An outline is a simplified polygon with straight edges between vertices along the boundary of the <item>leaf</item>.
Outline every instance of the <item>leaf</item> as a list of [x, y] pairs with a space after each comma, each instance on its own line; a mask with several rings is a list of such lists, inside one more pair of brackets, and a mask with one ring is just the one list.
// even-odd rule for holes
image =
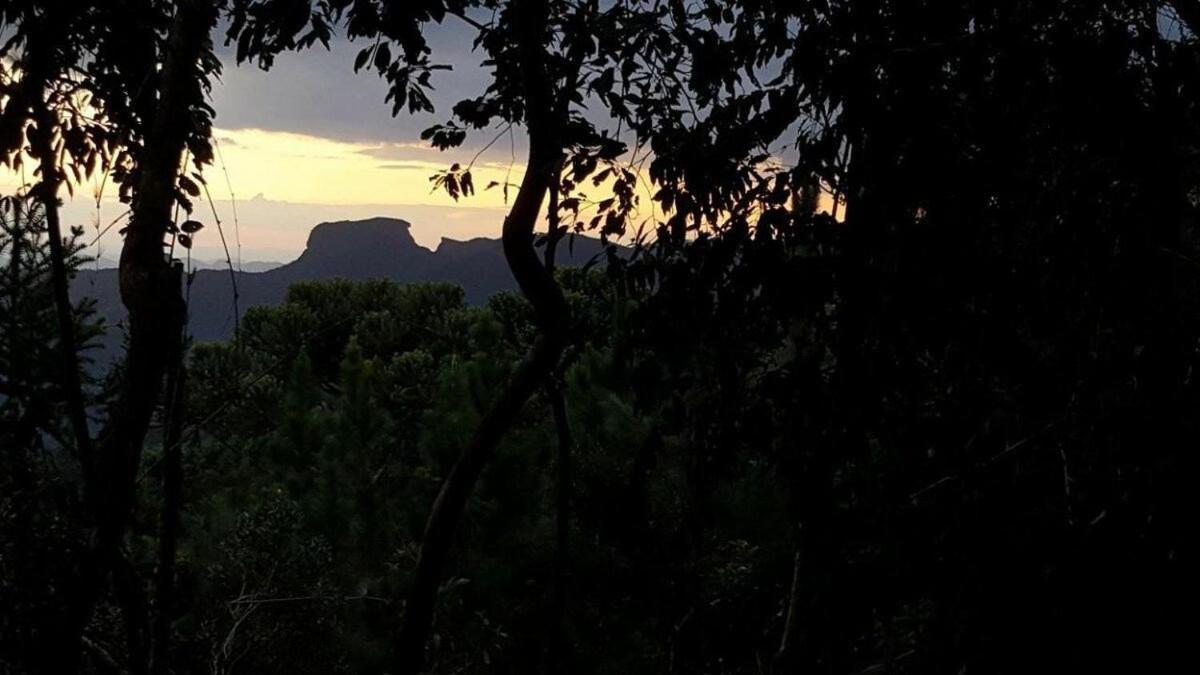
[[179, 176], [179, 184], [185, 193], [193, 197], [199, 197], [201, 192], [199, 186], [189, 178], [185, 176]]
[[184, 233], [193, 234], [204, 228], [204, 225], [198, 221], [192, 220], [187, 220], [181, 224], [180, 228]]
[[391, 61], [390, 49], [387, 43], [380, 43], [376, 52], [374, 62], [375, 67], [379, 70], [382, 71], [386, 70]]
[[597, 92], [601, 94], [606, 94], [611, 91], [614, 81], [614, 70], [611, 68], [607, 68], [602, 73], [592, 84], [592, 88]]
[[184, 234], [180, 234], [178, 237], [179, 244], [185, 248], [190, 250], [192, 246], [192, 239], [190, 235]]

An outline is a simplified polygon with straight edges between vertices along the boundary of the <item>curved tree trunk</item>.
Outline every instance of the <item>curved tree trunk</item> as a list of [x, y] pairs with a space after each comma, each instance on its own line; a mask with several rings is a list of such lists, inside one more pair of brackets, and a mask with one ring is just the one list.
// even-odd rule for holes
[[545, 65], [546, 7], [545, 0], [528, 0], [517, 5], [520, 26], [522, 82], [529, 139], [529, 151], [526, 172], [502, 230], [502, 243], [506, 261], [523, 294], [532, 303], [542, 334], [483, 419], [444, 482], [430, 512], [405, 609], [404, 621], [398, 644], [398, 671], [404, 675], [423, 671], [426, 646], [443, 569], [461, 515], [478, 478], [502, 438], [536, 389], [544, 385], [558, 359], [564, 343], [567, 309], [563, 294], [533, 248], [533, 236], [543, 201], [563, 152], [552, 97], [552, 84]]

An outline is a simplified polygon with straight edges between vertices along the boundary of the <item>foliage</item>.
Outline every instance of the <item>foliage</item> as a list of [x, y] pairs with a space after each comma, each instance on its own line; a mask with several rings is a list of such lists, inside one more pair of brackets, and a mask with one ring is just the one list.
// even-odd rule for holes
[[[251, 309], [232, 343], [194, 346], [188, 364], [184, 519], [171, 669], [387, 671], [393, 666], [429, 509], [475, 431], [560, 320], [565, 346], [512, 413], [463, 512], [442, 579], [429, 655], [435, 672], [963, 672], [1163, 670], [1186, 651], [1186, 589], [1196, 547], [1185, 514], [1191, 500], [1200, 314], [1197, 252], [1200, 48], [1194, 3], [1137, 2], [665, 1], [428, 2], [239, 0], [223, 5], [238, 58], [269, 66], [278, 52], [328, 42], [336, 27], [367, 42], [353, 67], [373, 69], [388, 82], [393, 112], [427, 110], [436, 62], [421, 32], [431, 20], [470, 24], [492, 77], [485, 89], [424, 135], [440, 149], [461, 145], [474, 130], [525, 125], [533, 136], [523, 223], [534, 223], [547, 188], [567, 228], [636, 237], [629, 256], [612, 251], [603, 269], [558, 271], [564, 311], [551, 313], [514, 264], [528, 296], [502, 294], [475, 308], [452, 286], [336, 281], [295, 285], [282, 306]], [[63, 435], [44, 279], [44, 255], [35, 244], [16, 257], [5, 306], [4, 415], [24, 435], [0, 512], [5, 527], [34, 542], [28, 557], [4, 542], [6, 658], [52, 610], [54, 583], [80, 540], [70, 499], [52, 490], [72, 475], [24, 450]], [[119, 21], [82, 2], [51, 42], [57, 65], [114, 94], [99, 111], [119, 134], [64, 141], [71, 160], [139, 148], [149, 109], [109, 49]], [[148, 487], [127, 552], [141, 579], [158, 565], [150, 510], [166, 497]], [[89, 628], [102, 653], [126, 659], [107, 603]], [[0, 16], [24, 45], [45, 16], [23, 2]], [[457, 199], [474, 193], [471, 166], [453, 165], [434, 182]], [[186, 80], [195, 107], [216, 68], [207, 48]], [[186, 142], [203, 164], [209, 114], [200, 105]], [[564, 425], [573, 441], [574, 480], [560, 479]], [[164, 13], [133, 25], [161, 49]], [[554, 425], [555, 390], [564, 396], [568, 424]], [[505, 241], [529, 262], [531, 235]], [[62, 111], [59, 134], [75, 136], [70, 110]], [[5, 77], [3, 95], [14, 101], [21, 78]], [[152, 450], [145, 463], [152, 474], [168, 455]]]
[[[54, 632], [46, 629], [63, 620], [63, 596], [72, 592], [73, 564], [85, 543], [80, 536], [81, 508], [74, 486], [80, 480], [71, 456], [74, 445], [67, 424], [57, 371], [64, 366], [59, 356], [44, 219], [35, 204], [26, 199], [13, 197], [0, 200], [0, 259], [4, 260], [0, 283], [0, 322], [4, 326], [0, 350], [0, 607], [0, 667], [13, 668], [36, 662], [38, 650], [54, 649]], [[88, 361], [88, 349], [104, 328], [89, 300], [74, 307], [81, 361]], [[66, 242], [69, 268], [73, 271], [87, 262], [80, 254], [79, 231]], [[101, 393], [97, 381], [88, 388], [97, 400]]]

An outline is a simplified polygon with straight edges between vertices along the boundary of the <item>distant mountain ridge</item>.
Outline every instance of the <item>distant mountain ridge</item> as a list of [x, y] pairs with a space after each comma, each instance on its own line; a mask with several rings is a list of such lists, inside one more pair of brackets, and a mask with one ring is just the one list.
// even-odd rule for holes
[[[249, 272], [263, 272], [280, 267], [286, 263], [260, 260], [253, 260], [233, 264], [239, 270]], [[228, 270], [229, 265], [225, 260], [203, 259], [192, 257], [191, 264], [194, 269]], [[91, 270], [102, 269], [116, 269], [120, 261], [110, 258], [101, 256], [88, 262], [86, 267]]]
[[[357, 279], [386, 278], [400, 283], [423, 282], [447, 282], [461, 286], [470, 304], [481, 304], [496, 292], [517, 289], [508, 269], [499, 239], [479, 238], [463, 241], [443, 238], [435, 251], [419, 246], [411, 235], [408, 221], [381, 217], [366, 220], [318, 223], [310, 232], [305, 249], [296, 260], [262, 272], [235, 272], [241, 313], [254, 306], [281, 304], [289, 285], [296, 282], [336, 278]], [[199, 269], [190, 290], [189, 332], [198, 342], [230, 339], [234, 327], [232, 283], [227, 269]], [[93, 298], [110, 328], [104, 342], [105, 362], [117, 353], [123, 334], [114, 327], [125, 319], [125, 311], [119, 297], [117, 269], [83, 269], [72, 283], [72, 299]], [[559, 263], [565, 265], [581, 265], [604, 252], [600, 240], [577, 236], [571, 246], [559, 246]]]

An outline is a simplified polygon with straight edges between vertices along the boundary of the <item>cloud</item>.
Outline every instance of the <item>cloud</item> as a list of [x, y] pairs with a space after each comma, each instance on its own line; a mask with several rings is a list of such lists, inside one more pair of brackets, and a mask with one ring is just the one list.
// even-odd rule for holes
[[414, 143], [387, 143], [361, 149], [359, 153], [377, 159], [389, 160], [394, 159], [403, 159], [411, 157], [415, 154], [437, 154], [438, 150], [424, 143], [418, 142]]
[[[266, 194], [275, 199], [300, 203], [342, 205], [375, 204], [420, 204], [454, 207], [455, 201], [442, 191], [432, 191], [428, 177], [456, 162], [467, 162], [466, 152], [434, 155], [400, 144], [349, 142], [303, 134], [255, 128], [239, 129], [219, 128], [216, 135], [236, 141], [224, 148], [220, 162], [210, 172], [227, 172], [235, 195]], [[478, 163], [473, 171], [477, 185], [503, 180], [508, 171], [508, 164]], [[469, 201], [480, 207], [503, 207], [503, 196], [493, 191], [481, 191]], [[223, 179], [215, 184], [214, 198], [224, 197], [227, 191]], [[519, 180], [524, 165], [513, 167], [513, 180]], [[378, 154], [387, 154], [388, 161], [379, 161]]]
[[377, 168], [387, 170], [414, 170], [429, 171], [431, 167], [427, 163], [413, 162], [397, 162], [377, 165]]
[[258, 128], [324, 137], [345, 142], [399, 143], [418, 142], [420, 131], [449, 117], [454, 102], [481, 94], [490, 80], [490, 72], [481, 66], [482, 55], [472, 52], [473, 30], [457, 21], [425, 26], [424, 33], [431, 46], [433, 62], [452, 66], [450, 71], [437, 71], [430, 96], [438, 112], [413, 115], [403, 111], [393, 119], [390, 104], [385, 102], [388, 86], [375, 72], [353, 72], [353, 60], [365, 43], [335, 37], [328, 51], [319, 46], [302, 52], [288, 52], [278, 56], [272, 69], [266, 73], [253, 64], [236, 65], [232, 52], [222, 48], [222, 77], [212, 90], [218, 125], [227, 129]]

